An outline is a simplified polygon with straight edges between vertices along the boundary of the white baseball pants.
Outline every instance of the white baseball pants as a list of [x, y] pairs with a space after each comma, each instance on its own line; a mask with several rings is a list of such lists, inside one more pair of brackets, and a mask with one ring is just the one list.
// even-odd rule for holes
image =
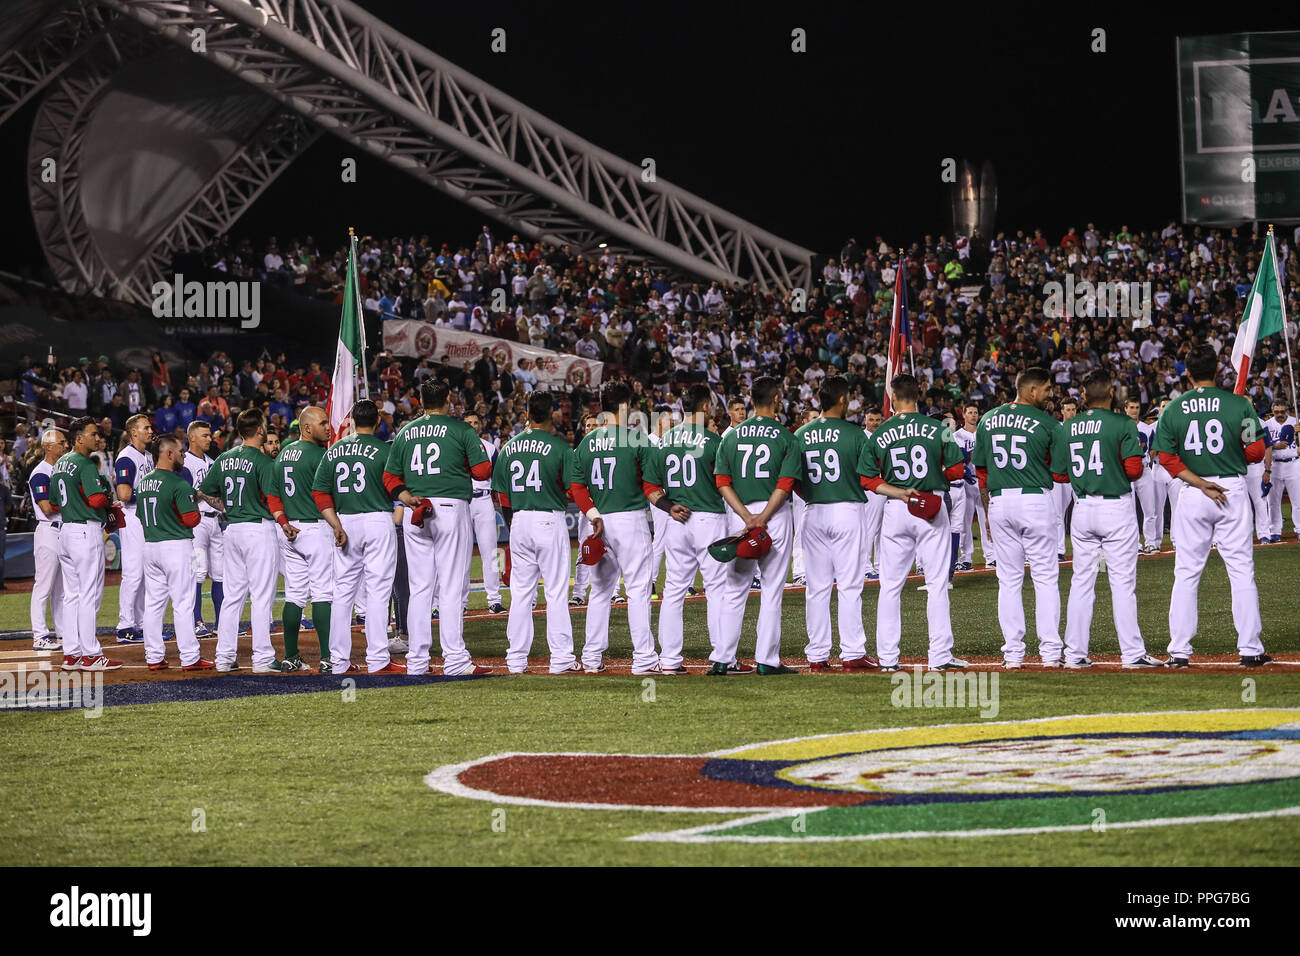
[[1270, 512], [1271, 502], [1270, 498], [1261, 494], [1263, 479], [1264, 465], [1263, 461], [1247, 465], [1247, 492], [1254, 518], [1255, 535], [1262, 541], [1271, 534], [1272, 525]]
[[668, 539], [667, 534], [668, 527], [673, 524], [680, 524], [667, 513], [657, 508], [651, 507], [652, 531], [651, 575], [652, 591], [656, 589], [660, 571], [664, 564]]
[[1146, 653], [1137, 615], [1136, 579], [1139, 544], [1139, 532], [1133, 497], [1132, 492], [1113, 499], [1087, 497], [1076, 499], [1071, 526], [1073, 550], [1073, 571], [1068, 601], [1065, 635], [1065, 646], [1070, 660], [1078, 661], [1088, 657], [1095, 596], [1095, 587], [1100, 558], [1104, 554], [1112, 603], [1112, 614], [1123, 663], [1134, 662]]
[[1145, 461], [1141, 475], [1132, 485], [1137, 504], [1141, 511], [1142, 521], [1143, 540], [1145, 545], [1159, 548], [1163, 545], [1161, 539], [1151, 537], [1151, 530], [1156, 526], [1150, 521], [1156, 505], [1155, 477], [1152, 470]]
[[99, 657], [103, 651], [96, 635], [96, 620], [103, 598], [105, 567], [104, 531], [101, 525], [93, 522], [72, 524], [64, 522], [59, 533], [59, 560], [63, 590], [63, 613], [66, 630], [63, 636], [63, 655]]
[[444, 674], [454, 676], [473, 669], [473, 663], [463, 639], [463, 614], [468, 595], [470, 561], [472, 556], [473, 537], [468, 500], [433, 497], [433, 509], [419, 529], [409, 523], [411, 508], [404, 509], [404, 543], [406, 548], [410, 591], [407, 615], [409, 650], [407, 658], [408, 675], [427, 673], [432, 647], [431, 615], [436, 594], [439, 613], [439, 638]]
[[865, 573], [879, 572], [883, 516], [886, 497], [867, 491], [864, 513], [864, 546]]
[[791, 575], [795, 578], [802, 576], [806, 577], [806, 570], [803, 533], [806, 505], [802, 498], [796, 494], [792, 494], [790, 500], [793, 522], [793, 545], [791, 555]]
[[[350, 664], [352, 645], [351, 613], [354, 602], [361, 601], [365, 611], [366, 663], [368, 671], [373, 672], [386, 667], [390, 661], [387, 633], [388, 614], [397, 557], [396, 528], [390, 511], [337, 516], [348, 538], [344, 548], [333, 547], [331, 539], [334, 584], [331, 608], [329, 649], [332, 674], [343, 673]], [[429, 621], [427, 611], [424, 620]]]
[[490, 494], [482, 497], [473, 498], [469, 503], [472, 528], [480, 557], [485, 592], [488, 605], [501, 603], [500, 572], [497, 562], [498, 536], [497, 513]]
[[1175, 558], [1175, 575], [1169, 615], [1170, 639], [1168, 654], [1185, 659], [1192, 655], [1192, 642], [1198, 627], [1198, 589], [1211, 546], [1215, 544], [1227, 570], [1230, 582], [1232, 615], [1237, 634], [1237, 647], [1242, 656], [1253, 656], [1265, 653], [1261, 638], [1262, 625], [1254, 571], [1251, 514], [1247, 498], [1249, 491], [1245, 477], [1206, 477], [1226, 489], [1227, 503], [1221, 507], [1198, 490], [1188, 487], [1179, 495], [1179, 504], [1173, 519], [1174, 531], [1180, 543]]
[[990, 501], [990, 525], [998, 556], [996, 571], [999, 583], [998, 614], [1004, 641], [1002, 652], [1006, 661], [1024, 661], [1026, 628], [1022, 596], [1025, 566], [1028, 562], [1035, 592], [1036, 629], [1042, 661], [1060, 661], [1063, 648], [1060, 632], [1060, 611], [1058, 545], [1057, 526], [1061, 520], [1052, 493], [1024, 494], [1019, 488], [1002, 491]]
[[123, 507], [125, 526], [117, 530], [120, 559], [121, 576], [119, 590], [119, 608], [118, 629], [138, 628], [142, 626], [144, 602], [143, 579], [144, 557], [144, 539], [143, 526], [137, 516], [134, 507]]
[[158, 663], [166, 658], [163, 634], [163, 623], [168, 600], [172, 605], [172, 616], [181, 665], [194, 664], [200, 658], [200, 646], [195, 634], [194, 619], [194, 556], [192, 538], [156, 542], [146, 542], [143, 551], [144, 608], [143, 629], [146, 663]]
[[564, 511], [529, 511], [514, 512], [510, 532], [510, 542], [512, 559], [510, 587], [512, 598], [507, 625], [508, 649], [506, 657], [508, 670], [512, 673], [525, 673], [534, 637], [533, 610], [536, 604], [539, 579], [543, 584], [546, 601], [546, 621], [551, 673], [560, 673], [572, 666], [575, 660], [573, 632], [567, 600], [569, 576], [570, 545]]
[[905, 501], [887, 498], [884, 510], [879, 590], [876, 621], [877, 652], [881, 666], [898, 665], [901, 637], [901, 597], [909, 571], [915, 561], [923, 565], [927, 584], [928, 662], [931, 667], [941, 666], [952, 659], [953, 637], [947, 584], [950, 579], [951, 541], [949, 509], [944, 506], [929, 522], [912, 514]]
[[290, 521], [300, 531], [293, 543], [288, 540], [281, 529], [277, 527], [275, 532], [285, 581], [285, 602], [300, 607], [306, 607], [308, 603], [329, 602], [333, 600], [335, 546], [332, 530], [324, 519], [313, 521]]
[[[591, 566], [575, 561], [573, 572], [572, 595], [574, 597], [586, 599], [590, 586], [590, 578]], [[585, 515], [580, 514], [578, 520], [578, 533], [577, 542], [579, 549], [582, 543], [592, 532], [591, 525]]]
[[[1275, 536], [1282, 534], [1283, 522], [1282, 500], [1284, 492], [1291, 501], [1292, 509], [1292, 531], [1296, 530], [1295, 522], [1297, 507], [1296, 503], [1300, 496], [1300, 460], [1294, 459], [1279, 462], [1275, 457], [1272, 470], [1272, 487], [1268, 496], [1269, 512], [1269, 534]], [[1258, 494], [1258, 484], [1254, 493]]]
[[1058, 521], [1056, 527], [1057, 555], [1066, 554], [1067, 528], [1067, 516], [1074, 501], [1072, 485], [1068, 482], [1055, 484], [1053, 488], [1057, 512]]
[[273, 520], [256, 522], [236, 522], [229, 525], [225, 533], [224, 550], [224, 597], [218, 618], [218, 638], [215, 661], [219, 666], [227, 666], [236, 662], [239, 624], [246, 598], [251, 602], [252, 663], [254, 667], [266, 666], [275, 660], [275, 652], [270, 640], [270, 628], [276, 588], [276, 556], [278, 527]]
[[[780, 665], [781, 614], [785, 584], [793, 547], [793, 515], [790, 507], [782, 506], [765, 526], [773, 542], [769, 551], [759, 559], [736, 559], [729, 563], [725, 584], [727, 599], [721, 624], [721, 639], [715, 649], [714, 662], [731, 664], [736, 661], [747, 600], [756, 569], [760, 575], [761, 595], [756, 631], [755, 658], [757, 663], [773, 666]], [[743, 531], [743, 523], [737, 514], [728, 513], [728, 533]], [[747, 510], [755, 514], [760, 513], [767, 505], [766, 501], [746, 503]]]
[[727, 567], [713, 558], [708, 552], [709, 545], [727, 535], [727, 516], [722, 513], [693, 512], [685, 524], [678, 522], [667, 515], [668, 523], [665, 533], [666, 573], [662, 600], [658, 617], [659, 659], [664, 669], [674, 669], [682, 665], [684, 640], [683, 607], [687, 589], [694, 584], [697, 572], [702, 575], [705, 590], [707, 627], [710, 644], [716, 653], [722, 627], [722, 619], [727, 599]]
[[[47, 522], [40, 522], [36, 527], [33, 539], [33, 552], [35, 567], [35, 576], [30, 603], [30, 615], [33, 640], [49, 637], [51, 633], [62, 637], [67, 629], [64, 614], [62, 574], [59, 561], [59, 528]], [[47, 602], [54, 627], [53, 632], [46, 626], [46, 606]]]
[[841, 661], [855, 660], [866, 656], [866, 642], [862, 611], [862, 595], [865, 573], [864, 562], [866, 553], [864, 523], [861, 519], [863, 505], [856, 502], [807, 504], [804, 510], [802, 533], [807, 574], [806, 609], [807, 644], [805, 654], [810, 662], [829, 661], [832, 645], [830, 607], [832, 583], [836, 589]]
[[591, 586], [582, 653], [583, 666], [591, 671], [599, 667], [609, 642], [608, 629], [612, 598], [621, 573], [628, 599], [627, 613], [633, 650], [633, 669], [651, 668], [658, 660], [650, 624], [651, 557], [652, 545], [650, 530], [644, 511], [640, 510], [603, 515], [606, 554], [591, 570]]
[[194, 531], [195, 573], [200, 584], [206, 576], [218, 582], [223, 580], [223, 549], [224, 536], [217, 517], [204, 515]]
[[965, 512], [961, 525], [961, 536], [959, 546], [959, 561], [973, 564], [974, 541], [973, 528], [978, 520], [981, 531], [981, 539], [984, 544], [985, 560], [989, 559], [990, 550], [987, 545], [985, 531], [987, 520], [982, 508], [978, 484], [967, 484], [964, 480], [958, 485], [954, 485], [955, 491], [951, 494], [955, 501], [959, 495], [964, 498]]

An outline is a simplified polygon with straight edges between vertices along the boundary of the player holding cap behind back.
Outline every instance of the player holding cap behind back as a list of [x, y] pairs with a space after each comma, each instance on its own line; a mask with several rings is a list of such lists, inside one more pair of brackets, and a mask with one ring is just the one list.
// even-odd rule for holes
[[951, 569], [950, 511], [946, 499], [950, 482], [964, 475], [965, 466], [961, 449], [941, 422], [916, 412], [920, 393], [916, 377], [900, 374], [890, 382], [894, 412], [868, 439], [857, 465], [863, 487], [887, 498], [883, 517], [876, 636], [881, 671], [899, 671], [901, 628], [901, 595], [909, 569], [916, 560], [925, 567], [929, 640], [928, 663], [931, 670], [953, 670], [970, 666], [952, 655], [953, 634], [947, 585]]
[[1053, 489], [1056, 481], [1050, 467], [1062, 425], [1042, 408], [1051, 395], [1052, 384], [1047, 370], [1033, 366], [1018, 374], [1016, 399], [988, 411], [979, 421], [973, 460], [988, 513], [990, 530], [997, 556], [998, 614], [1004, 641], [1002, 649], [1005, 665], [1013, 669], [1021, 666], [1025, 652], [1025, 623], [1022, 594], [1026, 558], [1035, 589], [1036, 625], [1041, 660], [1044, 667], [1060, 667], [1063, 650], [1060, 628], [1058, 522], [1065, 520], [1058, 512]]
[[874, 669], [876, 662], [867, 657], [861, 602], [867, 555], [864, 520], [865, 496], [856, 468], [868, 441], [859, 425], [843, 420], [848, 404], [848, 383], [844, 377], [835, 375], [823, 379], [820, 391], [821, 414], [794, 432], [803, 456], [803, 474], [795, 489], [805, 503], [802, 536], [807, 586], [805, 611], [808, 641], [805, 652], [812, 672], [828, 672], [832, 643], [830, 607], [832, 584], [837, 592], [841, 664], [846, 671]]
[[623, 384], [602, 387], [600, 424], [580, 440], [571, 459], [569, 482], [574, 501], [591, 522], [594, 536], [602, 540], [605, 554], [592, 568], [589, 607], [586, 619], [582, 663], [587, 672], [598, 673], [606, 669], [602, 658], [609, 641], [608, 629], [610, 601], [621, 572], [628, 594], [628, 618], [633, 648], [632, 674], [662, 673], [650, 625], [650, 602], [652, 541], [644, 509], [646, 501], [683, 522], [691, 515], [688, 508], [673, 502], [662, 488], [643, 478], [654, 471], [650, 460], [653, 452], [645, 433], [627, 428], [631, 390]]
[[1194, 386], [1169, 404], [1160, 415], [1153, 447], [1167, 473], [1184, 485], [1171, 521], [1178, 542], [1170, 610], [1170, 667], [1188, 667], [1198, 623], [1198, 588], [1211, 545], [1216, 545], [1228, 572], [1241, 665], [1257, 666], [1271, 662], [1261, 642], [1262, 625], [1253, 562], [1252, 512], [1246, 496], [1255, 493], [1245, 478], [1247, 463], [1263, 459], [1266, 442], [1259, 432], [1258, 418], [1248, 399], [1215, 386], [1218, 357], [1211, 345], [1197, 345], [1186, 357], [1186, 374]]
[[1136, 579], [1140, 537], [1133, 488], [1146, 472], [1144, 451], [1135, 419], [1112, 411], [1114, 391], [1108, 374], [1096, 369], [1084, 379], [1084, 411], [1066, 420], [1053, 469], [1058, 474], [1067, 467], [1075, 501], [1070, 531], [1073, 548], [1073, 572], [1070, 586], [1065, 634], [1066, 668], [1077, 669], [1092, 666], [1088, 653], [1099, 558], [1103, 554], [1107, 565], [1114, 623], [1124, 669], [1140, 669], [1165, 666], [1163, 662], [1147, 654], [1137, 617]]
[[569, 578], [570, 545], [566, 521], [568, 468], [572, 449], [554, 434], [553, 400], [549, 391], [535, 390], [528, 399], [528, 427], [501, 446], [493, 467], [492, 490], [496, 492], [508, 530], [512, 558], [509, 582], [512, 598], [507, 625], [509, 647], [506, 657], [509, 673], [525, 673], [534, 636], [533, 613], [540, 578], [546, 595], [547, 633], [551, 674], [583, 673], [583, 666], [575, 657], [570, 613], [566, 600]]
[[[374, 674], [407, 673], [405, 665], [391, 661], [387, 637], [388, 610], [396, 567], [397, 548], [391, 496], [384, 486], [385, 467], [389, 457], [389, 445], [374, 434], [379, 418], [378, 406], [366, 398], [354, 404], [350, 416], [357, 433], [338, 440], [319, 461], [311, 488], [317, 508], [334, 533], [333, 580], [329, 636], [330, 675], [361, 673], [361, 668], [350, 663], [352, 646], [351, 611], [360, 594], [364, 595], [367, 673]], [[291, 542], [297, 535], [290, 533], [291, 524], [284, 529]]]

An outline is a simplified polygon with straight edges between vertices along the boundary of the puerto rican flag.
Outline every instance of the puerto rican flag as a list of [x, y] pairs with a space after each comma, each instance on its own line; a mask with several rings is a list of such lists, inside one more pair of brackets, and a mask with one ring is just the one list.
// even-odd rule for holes
[[905, 279], [906, 272], [901, 254], [897, 266], [885, 377], [885, 392], [882, 405], [882, 417], [888, 419], [892, 414], [892, 381], [895, 375], [902, 374], [906, 359], [908, 370], [913, 371], [913, 354], [909, 315], [906, 300], [907, 285]]

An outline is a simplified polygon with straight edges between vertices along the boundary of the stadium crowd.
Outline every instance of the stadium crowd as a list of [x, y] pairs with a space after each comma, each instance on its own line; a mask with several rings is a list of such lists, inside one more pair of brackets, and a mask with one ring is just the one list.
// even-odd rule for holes
[[[600, 360], [605, 381], [629, 380], [641, 412], [678, 410], [684, 385], [707, 382], [723, 400], [746, 396], [755, 374], [777, 372], [785, 377], [785, 417], [795, 427], [817, 403], [818, 384], [827, 374], [844, 374], [850, 383], [849, 419], [860, 422], [884, 397], [886, 352], [897, 270], [905, 273], [915, 372], [924, 380], [923, 410], [942, 418], [969, 401], [984, 409], [1013, 398], [1016, 373], [1034, 364], [1051, 369], [1060, 399], [1078, 396], [1083, 375], [1097, 366], [1111, 371], [1121, 399], [1136, 397], [1145, 411], [1185, 388], [1183, 358], [1198, 341], [1210, 343], [1226, 368], [1245, 299], [1263, 242], [1245, 230], [1179, 226], [1172, 222], [1158, 231], [1071, 229], [1053, 243], [1041, 231], [921, 239], [904, 248], [850, 239], [817, 269], [812, 289], [774, 293], [717, 282], [681, 280], [619, 254], [581, 255], [569, 247], [495, 236], [486, 225], [472, 243], [436, 245], [426, 236], [359, 241], [360, 282], [365, 309], [382, 320], [410, 318]], [[262, 407], [273, 431], [286, 440], [301, 409], [326, 402], [330, 375], [316, 362], [304, 364], [287, 355], [233, 356], [217, 352], [195, 366], [175, 370], [156, 352], [148, 368], [121, 368], [105, 355], [51, 368], [24, 357], [15, 373], [26, 408], [96, 416], [112, 450], [120, 447], [125, 419], [140, 411], [153, 413], [157, 431], [183, 435], [189, 422], [199, 417], [213, 424], [215, 453], [232, 441], [234, 418], [242, 408]], [[479, 413], [486, 437], [499, 443], [524, 426], [526, 397], [538, 380], [527, 359], [506, 370], [487, 355], [457, 367], [436, 356], [414, 360], [372, 350], [367, 374], [381, 405], [380, 437], [389, 437], [419, 410], [417, 387], [431, 375], [451, 385], [454, 414]], [[282, 284], [308, 296], [341, 304], [347, 265], [347, 246], [325, 251], [309, 236], [281, 245], [275, 236], [259, 246], [222, 237], [204, 253], [211, 268], [235, 278]], [[1264, 416], [1275, 397], [1290, 404], [1285, 344], [1278, 335], [1259, 343], [1247, 394]], [[17, 427], [0, 459], [0, 473], [18, 481], [39, 452], [40, 412], [33, 411]], [[1300, 229], [1277, 243], [1288, 317], [1286, 333], [1294, 348], [1300, 304], [1300, 265], [1293, 253]], [[1050, 286], [1072, 275], [1074, 283], [1115, 284], [1119, 299], [1080, 296], [1068, 316], [1052, 303]], [[556, 409], [558, 433], [571, 443], [594, 396], [581, 386], [560, 397]], [[506, 308], [494, 311], [494, 294], [503, 289]]]

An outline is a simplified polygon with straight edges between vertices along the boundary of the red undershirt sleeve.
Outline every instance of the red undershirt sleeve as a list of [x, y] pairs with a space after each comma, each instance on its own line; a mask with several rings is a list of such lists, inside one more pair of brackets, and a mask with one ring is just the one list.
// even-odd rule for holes
[[1177, 478], [1179, 474], [1187, 468], [1177, 455], [1165, 452], [1159, 452], [1160, 463], [1172, 477]]
[[575, 503], [581, 512], [585, 513], [595, 507], [594, 502], [586, 486], [576, 482], [570, 484], [570, 489]]
[[862, 486], [872, 492], [877, 493], [880, 486], [884, 483], [884, 479], [878, 476], [868, 477], [864, 476], [859, 479]]
[[269, 509], [273, 513], [278, 511], [283, 512], [286, 510], [282, 500], [279, 496], [273, 495], [267, 495], [267, 504]]
[[777, 488], [788, 492], [792, 491], [796, 482], [796, 479], [792, 477], [779, 477], [777, 484]]
[[654, 493], [663, 491], [662, 487], [654, 483], [642, 480], [641, 485], [644, 495], [648, 498]]
[[105, 508], [109, 506], [109, 500], [107, 495], [101, 492], [92, 495], [87, 498], [87, 503], [91, 508], [100, 509]]
[[180, 519], [185, 526], [189, 528], [193, 528], [199, 525], [201, 516], [198, 510], [193, 511], [179, 515]]
[[397, 488], [401, 488], [404, 484], [401, 478], [389, 472], [385, 471], [382, 479], [385, 490], [392, 496]]
[[1254, 464], [1264, 460], [1266, 448], [1265, 441], [1261, 438], [1252, 443], [1244, 448], [1245, 457], [1248, 463]]
[[719, 488], [730, 486], [732, 485], [732, 480], [730, 475], [717, 474], [719, 475], [715, 475], [715, 485]]
[[977, 466], [976, 471], [978, 486], [982, 489], [987, 489], [988, 472], [987, 468], [982, 466]]
[[952, 482], [961, 480], [965, 474], [965, 462], [959, 462], [945, 469], [944, 474], [947, 479]]
[[481, 481], [488, 480], [492, 477], [492, 465], [491, 461], [485, 461], [470, 467], [470, 473], [473, 479]]
[[1127, 477], [1130, 481], [1135, 481], [1141, 477], [1144, 467], [1143, 458], [1140, 456], [1132, 456], [1124, 459], [1123, 464], [1124, 470]]
[[330, 492], [312, 490], [312, 497], [319, 511], [323, 512], [328, 509], [334, 509], [335, 506], [333, 497]]

